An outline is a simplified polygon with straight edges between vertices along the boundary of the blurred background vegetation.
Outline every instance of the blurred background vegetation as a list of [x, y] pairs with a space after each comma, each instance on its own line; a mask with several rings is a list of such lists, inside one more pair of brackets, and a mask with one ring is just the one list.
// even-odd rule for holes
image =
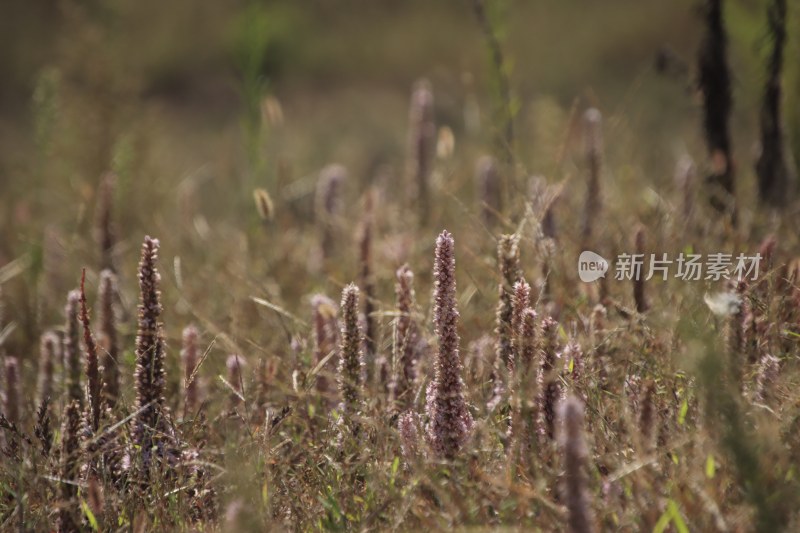
[[[195, 0], [5, 1], [0, 29], [0, 114], [4, 182], [19, 181], [20, 166], [45, 128], [56, 138], [68, 134], [72, 139], [38, 139], [57, 146], [74, 175], [93, 180], [110, 165], [115, 145], [135, 131], [141, 121], [154, 114], [163, 127], [178, 130], [164, 140], [178, 153], [212, 158], [195, 136], [253, 135], [233, 126], [253, 119], [264, 96], [273, 94], [284, 107], [280, 154], [301, 162], [307, 171], [336, 157], [364, 172], [377, 163], [402, 158], [408, 95], [411, 84], [419, 77], [431, 78], [437, 98], [437, 119], [463, 137], [465, 109], [474, 101], [482, 110], [486, 103], [488, 62], [483, 40], [468, 0], [291, 1]], [[550, 136], [552, 115], [567, 112], [573, 103], [596, 105], [608, 115], [625, 121], [635, 136], [646, 132], [654, 163], [673, 157], [676, 143], [695, 144], [697, 137], [687, 137], [687, 126], [698, 121], [688, 79], [660, 78], [654, 68], [656, 54], [666, 46], [691, 67], [700, 36], [697, 3], [689, 0], [531, 1], [500, 0], [489, 3], [506, 52], [519, 111], [519, 159], [532, 171], [545, 171], [537, 162], [538, 137]], [[764, 52], [765, 1], [735, 0], [726, 3], [737, 109], [736, 131], [743, 154], [753, 142]], [[796, 34], [787, 54], [789, 109], [797, 117]], [[37, 106], [57, 106], [67, 116], [53, 117], [36, 110]], [[479, 129], [486, 135], [491, 125]]]
[[[437, 98], [437, 119], [462, 138], [465, 102], [484, 105], [487, 95], [487, 53], [469, 0], [289, 1], [197, 0], [23, 1], [4, 2], [0, 33], [0, 108], [4, 181], [14, 180], [37, 137], [36, 96], [53, 90], [66, 114], [55, 127], [60, 137], [68, 126], [74, 151], [64, 154], [77, 174], [92, 180], [108, 167], [115, 145], [150, 114], [182, 133], [168, 138], [173, 149], [211, 155], [196, 145], [195, 135], [224, 136], [269, 93], [284, 106], [283, 154], [311, 168], [338, 157], [361, 167], [402, 156], [408, 92], [415, 78], [431, 78]], [[549, 115], [568, 110], [573, 103], [597, 105], [606, 115], [623, 116], [635, 134], [646, 132], [653, 152], [670, 152], [676, 142], [694, 143], [697, 138], [686, 138], [686, 124], [698, 122], [688, 80], [658, 77], [653, 66], [659, 50], [666, 46], [691, 66], [701, 34], [696, 2], [688, 0], [489, 1], [509, 61], [513, 86], [519, 105], [520, 159], [532, 172], [537, 170], [537, 134], [547, 136]], [[732, 48], [731, 62], [736, 76], [737, 129], [743, 152], [753, 140], [761, 78], [767, 3], [757, 0], [733, 0], [725, 3]], [[789, 107], [797, 116], [796, 34], [787, 59]]]

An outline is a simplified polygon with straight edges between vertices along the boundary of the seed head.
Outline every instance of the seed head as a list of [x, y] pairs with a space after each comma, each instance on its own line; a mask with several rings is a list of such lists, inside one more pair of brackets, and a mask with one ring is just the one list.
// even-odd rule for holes
[[273, 220], [274, 214], [274, 209], [272, 200], [266, 189], [258, 188], [253, 191], [253, 196], [257, 211], [262, 221], [269, 222]]

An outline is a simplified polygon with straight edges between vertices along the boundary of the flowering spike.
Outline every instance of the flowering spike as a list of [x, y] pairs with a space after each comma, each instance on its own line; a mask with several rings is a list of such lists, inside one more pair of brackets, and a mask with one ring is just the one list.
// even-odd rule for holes
[[69, 400], [65, 408], [61, 432], [60, 478], [62, 482], [58, 484], [60, 501], [58, 507], [57, 528], [59, 532], [75, 532], [80, 531], [78, 520], [75, 511], [79, 507], [77, 502], [78, 492], [78, 478], [80, 467], [80, 427], [81, 423], [80, 412], [80, 404], [75, 400]]
[[83, 393], [81, 387], [81, 378], [82, 370], [80, 353], [79, 328], [79, 321], [80, 291], [74, 290], [68, 294], [65, 312], [66, 316], [66, 332], [63, 343], [65, 385], [68, 402], [75, 400], [81, 407], [83, 402]]
[[591, 338], [593, 346], [590, 360], [591, 372], [598, 376], [600, 388], [606, 389], [608, 385], [608, 377], [607, 336], [606, 326], [607, 318], [607, 310], [605, 306], [601, 304], [597, 304], [592, 311], [590, 319], [590, 328]]
[[118, 361], [119, 353], [118, 336], [116, 326], [115, 301], [118, 294], [116, 275], [110, 270], [103, 270], [100, 275], [99, 298], [99, 325], [100, 333], [99, 337], [101, 366], [103, 371], [102, 397], [107, 407], [112, 408], [116, 405], [119, 394], [119, 366]]
[[401, 439], [401, 446], [403, 455], [408, 463], [414, 462], [418, 457], [419, 452], [418, 419], [418, 415], [413, 411], [407, 411], [400, 415], [398, 422], [398, 428]]
[[83, 335], [86, 359], [85, 364], [87, 380], [87, 401], [89, 405], [89, 421], [90, 427], [93, 433], [98, 431], [101, 415], [101, 381], [97, 345], [92, 334], [90, 327], [90, 319], [87, 306], [87, 301], [85, 293], [85, 270], [83, 268], [80, 287], [80, 318], [83, 328]]
[[521, 275], [519, 265], [519, 251], [517, 238], [512, 235], [504, 235], [499, 239], [497, 252], [500, 277], [499, 288], [499, 297], [496, 314], [497, 356], [499, 361], [509, 368], [513, 365], [512, 358], [512, 343], [513, 335], [512, 320], [513, 308], [512, 304], [514, 284], [518, 281]]
[[6, 357], [4, 362], [5, 370], [5, 392], [4, 413], [8, 421], [15, 425], [20, 424], [20, 411], [19, 413], [20, 399], [19, 366], [17, 358], [13, 357]]
[[560, 411], [562, 423], [562, 429], [561, 442], [564, 455], [564, 499], [568, 512], [568, 530], [572, 533], [590, 533], [595, 531], [587, 487], [587, 451], [583, 433], [583, 424], [584, 410], [582, 402], [574, 397], [570, 397], [562, 402]]
[[758, 365], [754, 396], [756, 401], [761, 403], [768, 404], [775, 396], [775, 392], [773, 389], [774, 383], [780, 374], [780, 359], [766, 353], [761, 359]]
[[144, 455], [145, 472], [149, 463], [149, 454], [159, 427], [163, 427], [164, 389], [165, 385], [164, 366], [164, 343], [161, 330], [160, 316], [162, 311], [159, 286], [160, 278], [157, 268], [159, 241], [146, 235], [143, 243], [138, 272], [140, 291], [140, 298], [136, 347], [136, 360], [135, 381], [137, 414], [134, 420], [133, 440], [141, 449]]
[[529, 307], [531, 286], [522, 278], [513, 285], [514, 291], [512, 301], [511, 332], [512, 330], [512, 351], [509, 360], [509, 367], [513, 370], [515, 366], [516, 360], [520, 358], [520, 353], [522, 345], [522, 339], [521, 337], [524, 311]]
[[588, 249], [591, 244], [593, 229], [599, 223], [598, 219], [602, 206], [602, 195], [600, 177], [601, 172], [603, 144], [602, 135], [602, 116], [599, 110], [590, 107], [584, 114], [584, 133], [585, 155], [589, 172], [588, 177], [587, 193], [583, 215], [582, 228], [582, 235], [583, 249]]
[[[318, 365], [336, 349], [338, 338], [338, 330], [337, 317], [338, 311], [336, 303], [325, 295], [319, 294], [313, 296], [311, 300], [312, 312], [312, 320], [314, 331], [314, 365]], [[316, 380], [316, 389], [322, 396], [330, 394], [327, 367], [331, 368], [329, 364], [320, 368]]]
[[113, 208], [116, 176], [112, 171], [102, 176], [97, 194], [96, 217], [96, 238], [100, 249], [101, 261], [101, 269], [115, 271], [113, 256], [113, 249], [116, 243], [116, 236], [114, 231], [113, 214]]
[[339, 385], [341, 396], [341, 411], [346, 423], [353, 423], [353, 417], [360, 413], [361, 391], [363, 384], [363, 377], [364, 365], [362, 347], [362, 335], [358, 319], [359, 311], [358, 307], [359, 291], [357, 285], [351, 284], [343, 288], [341, 304], [342, 318], [341, 337], [339, 349]]
[[521, 461], [530, 467], [530, 452], [535, 443], [534, 439], [535, 435], [534, 424], [537, 417], [537, 405], [535, 401], [537, 391], [535, 382], [534, 363], [536, 356], [537, 341], [536, 336], [536, 320], [537, 316], [534, 310], [527, 307], [522, 314], [521, 324], [518, 335], [519, 341], [519, 359], [516, 369], [516, 378], [514, 394], [511, 400], [511, 414], [509, 418], [509, 425], [506, 437], [506, 444], [512, 466], [516, 466], [517, 461]]
[[407, 170], [408, 178], [408, 188], [410, 200], [418, 205], [420, 210], [420, 220], [427, 220], [430, 208], [429, 189], [429, 183], [436, 141], [436, 128], [434, 120], [434, 99], [430, 83], [423, 79], [416, 82], [412, 94], [409, 113], [409, 150]]
[[335, 237], [334, 233], [338, 219], [341, 215], [342, 200], [341, 195], [341, 190], [346, 180], [346, 170], [341, 164], [331, 164], [321, 170], [317, 185], [315, 203], [315, 214], [320, 232], [320, 245], [323, 258], [328, 259], [333, 252]]
[[584, 377], [586, 372], [583, 349], [581, 345], [576, 341], [572, 341], [565, 346], [562, 355], [565, 367], [565, 373], [569, 375], [572, 393], [577, 395], [581, 400], [586, 401], [586, 395]]
[[38, 406], [46, 403], [53, 395], [54, 369], [55, 363], [61, 358], [60, 341], [57, 335], [53, 331], [48, 331], [41, 336], [40, 347], [40, 355], [38, 381]]
[[542, 321], [541, 331], [542, 341], [541, 366], [539, 379], [540, 391], [540, 406], [539, 410], [541, 418], [540, 431], [552, 440], [555, 435], [556, 407], [561, 395], [560, 382], [558, 378], [556, 364], [559, 354], [559, 344], [557, 339], [558, 331], [558, 323], [550, 317], [545, 317]]
[[646, 448], [650, 447], [652, 443], [652, 438], [655, 421], [655, 406], [656, 384], [654, 380], [648, 379], [644, 386], [644, 392], [639, 415], [639, 429], [641, 437]]
[[235, 390], [231, 391], [230, 397], [231, 411], [235, 410], [242, 400], [241, 397], [244, 391], [243, 386], [243, 376], [242, 369], [245, 365], [245, 361], [240, 355], [232, 354], [226, 359], [226, 366], [228, 374], [227, 378], [229, 385]]
[[484, 221], [487, 225], [491, 225], [502, 207], [501, 185], [497, 162], [493, 157], [487, 155], [479, 158], [476, 164], [475, 179], [476, 196], [479, 200]]
[[385, 365], [376, 359], [376, 350], [378, 329], [374, 315], [375, 307], [375, 283], [372, 268], [373, 203], [374, 195], [371, 190], [365, 197], [364, 214], [358, 236], [359, 260], [359, 285], [363, 295], [363, 306], [365, 320], [364, 337], [364, 349], [369, 382], [377, 381], [381, 390], [385, 389], [387, 384]]
[[184, 374], [184, 396], [183, 409], [184, 417], [195, 414], [199, 405], [199, 386], [196, 373], [199, 360], [198, 361], [197, 341], [199, 334], [197, 328], [192, 325], [188, 325], [182, 332], [182, 343], [181, 358]]
[[434, 265], [434, 325], [438, 340], [438, 351], [435, 363], [435, 374], [427, 392], [427, 413], [429, 417], [428, 440], [434, 453], [441, 458], [454, 459], [471, 434], [473, 426], [473, 419], [467, 407], [463, 393], [463, 382], [461, 376], [461, 363], [459, 354], [458, 313], [456, 299], [454, 239], [446, 230], [437, 238]]
[[396, 272], [396, 283], [395, 288], [398, 316], [395, 323], [393, 345], [393, 362], [394, 374], [392, 395], [395, 402], [407, 406], [411, 403], [412, 388], [416, 380], [417, 367], [417, 352], [418, 334], [415, 323], [412, 318], [415, 298], [413, 284], [414, 275], [408, 265], [403, 265]]
[[536, 358], [536, 328], [537, 314], [530, 306], [523, 311], [519, 333], [519, 339], [520, 345], [519, 352], [520, 358], [519, 365], [521, 374], [525, 374], [529, 373]]

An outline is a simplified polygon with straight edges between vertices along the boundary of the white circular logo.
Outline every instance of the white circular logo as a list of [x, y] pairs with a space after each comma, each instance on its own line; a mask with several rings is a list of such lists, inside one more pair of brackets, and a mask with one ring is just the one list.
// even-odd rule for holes
[[598, 254], [591, 251], [584, 251], [579, 255], [578, 266], [578, 271], [581, 281], [586, 282], [592, 282], [604, 276], [610, 267], [608, 261]]

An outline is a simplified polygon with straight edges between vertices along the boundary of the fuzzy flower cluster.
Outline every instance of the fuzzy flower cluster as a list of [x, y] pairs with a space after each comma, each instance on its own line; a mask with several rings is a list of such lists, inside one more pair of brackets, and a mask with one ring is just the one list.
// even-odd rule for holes
[[514, 289], [512, 303], [511, 329], [512, 333], [512, 351], [509, 360], [509, 366], [513, 371], [517, 362], [516, 360], [520, 354], [522, 346], [522, 330], [524, 311], [529, 308], [531, 287], [524, 279], [521, 279], [514, 284], [513, 289]]
[[52, 331], [47, 331], [42, 336], [40, 342], [40, 358], [38, 380], [38, 405], [41, 405], [53, 397], [54, 377], [54, 371], [56, 363], [60, 360], [61, 355], [59, 337]]
[[406, 405], [410, 404], [413, 386], [416, 380], [417, 346], [419, 342], [419, 337], [415, 323], [412, 318], [414, 302], [414, 294], [413, 283], [414, 275], [408, 265], [403, 265], [397, 271], [396, 275], [397, 281], [395, 287], [398, 315], [395, 324], [393, 348], [394, 368], [395, 368], [392, 391], [394, 401]]
[[342, 311], [342, 322], [339, 353], [339, 385], [341, 397], [341, 405], [340, 410], [345, 421], [351, 421], [352, 417], [357, 416], [360, 410], [361, 392], [363, 381], [364, 366], [362, 344], [362, 334], [358, 318], [358, 310], [359, 290], [356, 285], [350, 284], [344, 288], [340, 307]]
[[499, 284], [499, 298], [496, 313], [497, 359], [509, 368], [513, 367], [512, 354], [513, 348], [512, 344], [513, 336], [512, 322], [514, 285], [520, 279], [519, 252], [517, 238], [512, 235], [504, 235], [499, 239], [497, 252], [499, 269], [501, 277]]
[[453, 237], [446, 231], [442, 231], [436, 242], [434, 270], [434, 319], [435, 331], [438, 337], [438, 352], [436, 356], [434, 378], [427, 391], [427, 412], [429, 419], [427, 435], [429, 444], [434, 454], [440, 458], [453, 459], [469, 438], [473, 428], [474, 422], [466, 403], [463, 392], [464, 386], [461, 376], [462, 371], [459, 350], [458, 319], [459, 315], [456, 302], [455, 260]]
[[162, 335], [160, 319], [162, 310], [159, 287], [160, 277], [157, 268], [159, 241], [147, 236], [143, 243], [138, 273], [140, 289], [140, 299], [137, 336], [136, 341], [136, 362], [135, 379], [137, 415], [134, 422], [133, 437], [135, 443], [141, 447], [146, 457], [154, 443], [156, 428], [163, 427], [164, 390], [165, 386], [164, 359], [164, 343]]
[[80, 347], [79, 313], [80, 301], [80, 291], [74, 290], [68, 294], [65, 312], [66, 318], [66, 332], [63, 343], [65, 385], [67, 392], [68, 399], [76, 401], [82, 406], [83, 394], [81, 387], [81, 377], [82, 371]]
[[546, 435], [549, 439], [553, 439], [555, 435], [556, 407], [561, 397], [561, 386], [558, 377], [556, 364], [559, 357], [558, 328], [558, 323], [550, 317], [546, 317], [542, 320], [541, 327], [542, 348], [541, 353], [541, 365], [539, 379], [540, 396], [539, 401], [539, 410], [541, 418], [540, 425], [540, 432]]
[[82, 324], [86, 359], [85, 363], [87, 380], [87, 384], [86, 395], [89, 406], [89, 425], [93, 433], [99, 429], [102, 409], [101, 404], [101, 392], [102, 384], [100, 374], [100, 370], [97, 344], [91, 331], [91, 326], [85, 291], [85, 271], [84, 269], [81, 281], [80, 290], [80, 320]]
[[118, 363], [119, 351], [119, 344], [116, 326], [115, 302], [118, 297], [118, 290], [116, 275], [109, 269], [101, 271], [99, 291], [99, 325], [100, 333], [99, 338], [101, 365], [103, 372], [103, 390], [102, 395], [107, 407], [113, 408], [119, 396], [119, 367]]

